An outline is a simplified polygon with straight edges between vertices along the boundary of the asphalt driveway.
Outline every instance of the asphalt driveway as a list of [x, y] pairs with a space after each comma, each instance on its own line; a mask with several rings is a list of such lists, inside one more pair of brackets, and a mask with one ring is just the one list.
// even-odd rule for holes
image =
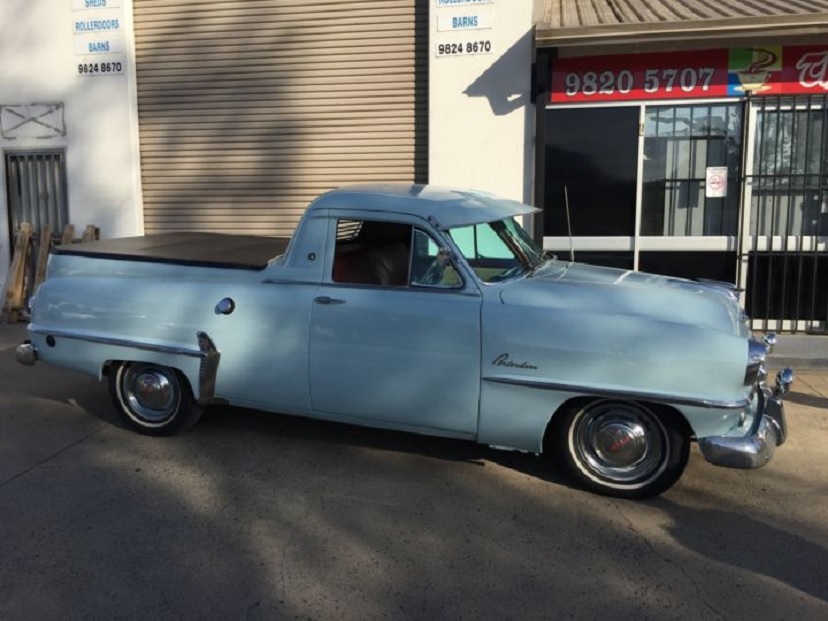
[[766, 469], [748, 472], [719, 469], [705, 463], [694, 447], [688, 471], [678, 485], [659, 499], [643, 502], [614, 501], [574, 489], [531, 457], [495, 451], [463, 442], [431, 439], [224, 408], [209, 412], [195, 429], [174, 438], [156, 439], [133, 434], [117, 425], [105, 386], [94, 380], [41, 365], [26, 369], [14, 363], [13, 348], [23, 338], [23, 326], [0, 326], [0, 619], [130, 618], [477, 619], [633, 618], [640, 619], [828, 619], [828, 372], [801, 373], [788, 405], [790, 438]]

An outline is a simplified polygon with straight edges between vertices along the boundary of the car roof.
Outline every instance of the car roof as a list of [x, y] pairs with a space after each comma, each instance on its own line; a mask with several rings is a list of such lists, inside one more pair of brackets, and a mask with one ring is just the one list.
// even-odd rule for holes
[[432, 225], [441, 230], [499, 220], [510, 217], [535, 213], [540, 209], [515, 201], [501, 198], [483, 191], [432, 185], [387, 183], [345, 186], [325, 193], [312, 203], [308, 210], [330, 209], [335, 210], [356, 210], [390, 214], [396, 213], [417, 216], [429, 221]]

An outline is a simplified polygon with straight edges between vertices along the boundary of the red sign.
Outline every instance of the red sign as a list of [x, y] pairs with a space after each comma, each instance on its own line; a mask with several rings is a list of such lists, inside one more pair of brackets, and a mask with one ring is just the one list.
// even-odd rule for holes
[[770, 75], [766, 85], [765, 93], [761, 91], [755, 94], [828, 94], [828, 46], [822, 47], [788, 47], [782, 48], [782, 59], [784, 63], [779, 71], [769, 71]]
[[813, 93], [828, 94], [828, 47], [787, 47], [772, 46], [763, 48], [740, 48], [657, 54], [643, 54], [556, 59], [553, 66], [550, 103], [574, 103], [608, 101], [741, 97], [747, 94], [762, 95]]

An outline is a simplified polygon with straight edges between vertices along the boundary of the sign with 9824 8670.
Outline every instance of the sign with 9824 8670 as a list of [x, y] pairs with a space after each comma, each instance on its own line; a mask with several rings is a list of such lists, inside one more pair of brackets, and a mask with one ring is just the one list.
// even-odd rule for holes
[[491, 39], [482, 37], [478, 39], [452, 42], [438, 43], [436, 47], [436, 55], [438, 58], [443, 57], [455, 57], [482, 54], [490, 54], [493, 50]]
[[[489, 54], [493, 52], [492, 38], [490, 32], [493, 26], [493, 13], [490, 8], [483, 8], [471, 12], [467, 12], [463, 14], [445, 13], [437, 15], [437, 31], [439, 38], [435, 47], [436, 57], [457, 57], [482, 54]], [[461, 39], [457, 36], [460, 32], [466, 32]], [[449, 35], [442, 39], [442, 33]]]
[[79, 59], [76, 63], [76, 75], [79, 77], [92, 77], [101, 76], [124, 75], [126, 67], [126, 56], [121, 54], [101, 56], [97, 55], [86, 56]]

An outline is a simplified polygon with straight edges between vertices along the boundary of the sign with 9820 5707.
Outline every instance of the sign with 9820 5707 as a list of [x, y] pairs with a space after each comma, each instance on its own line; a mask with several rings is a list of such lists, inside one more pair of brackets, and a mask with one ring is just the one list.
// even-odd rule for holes
[[703, 50], [690, 53], [682, 52], [666, 53], [658, 55], [642, 54], [577, 58], [560, 58], [553, 66], [550, 103], [560, 103], [658, 99], [718, 97], [728, 96], [727, 50]]

